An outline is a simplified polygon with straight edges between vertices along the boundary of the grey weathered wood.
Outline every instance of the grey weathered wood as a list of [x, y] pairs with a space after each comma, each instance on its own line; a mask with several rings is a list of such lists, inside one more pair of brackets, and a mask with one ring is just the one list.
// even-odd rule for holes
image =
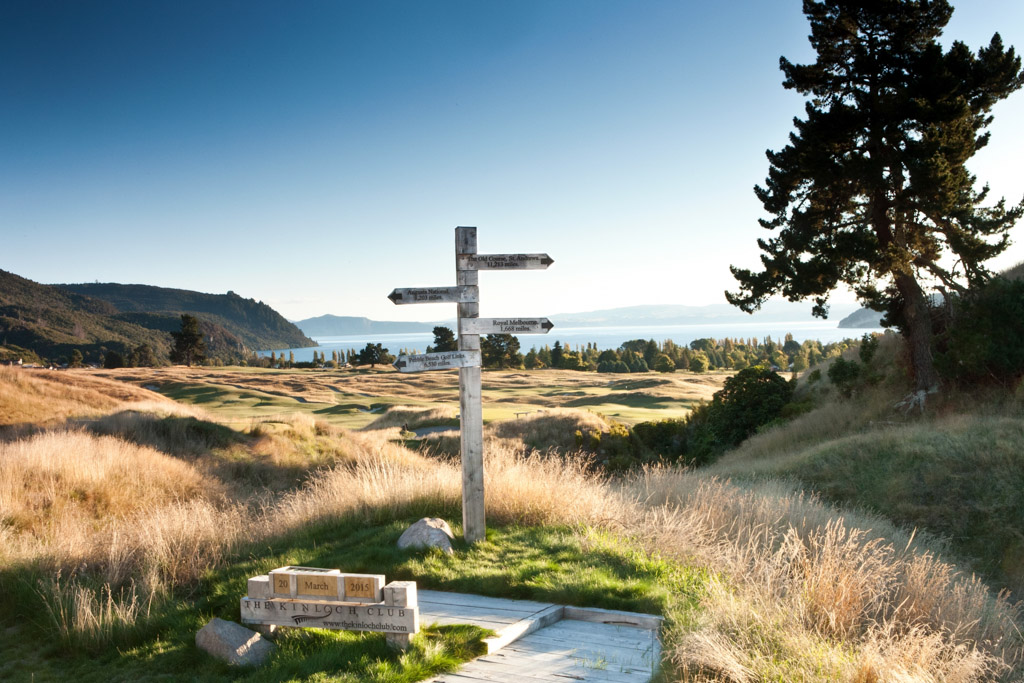
[[559, 605], [554, 605], [547, 609], [530, 617], [520, 620], [501, 629], [496, 636], [484, 639], [488, 654], [494, 653], [521, 638], [560, 621], [563, 617], [563, 607]]
[[457, 258], [457, 267], [461, 270], [528, 270], [547, 269], [554, 261], [546, 254], [480, 254], [464, 252]]
[[460, 334], [470, 333], [475, 334], [547, 334], [554, 326], [550, 320], [543, 318], [471, 318], [460, 321]]
[[[551, 618], [559, 613], [566, 614], [571, 610], [585, 610], [585, 614], [623, 621], [626, 616], [639, 623], [660, 624], [660, 618], [629, 612], [580, 608], [565, 608], [547, 603], [519, 601], [436, 591], [421, 591], [421, 620], [431, 622], [439, 609], [450, 615], [452, 620], [444, 623], [480, 623], [478, 614], [509, 614], [527, 611], [522, 620], [496, 629], [495, 645], [504, 645], [464, 665], [457, 673], [439, 675], [431, 680], [435, 683], [535, 683], [541, 681], [601, 681], [605, 683], [645, 683], [650, 681], [660, 661], [661, 651], [657, 630], [628, 625], [603, 623], [599, 620], [585, 621]], [[531, 627], [530, 620], [538, 623], [540, 627]], [[459, 618], [459, 609], [468, 612]]]
[[566, 606], [566, 619], [594, 622], [606, 624], [635, 626], [648, 629], [656, 630], [661, 628], [663, 617], [624, 611], [590, 608], [585, 608]]
[[399, 305], [431, 303], [462, 303], [478, 301], [479, 293], [478, 287], [450, 286], [445, 287], [395, 288], [388, 297], [394, 304]]
[[449, 352], [436, 352], [420, 354], [399, 355], [393, 365], [401, 372], [415, 372], [453, 369], [466, 367], [481, 366], [481, 356], [479, 351], [451, 351]]
[[[590, 648], [612, 648], [626, 650], [649, 651], [654, 638], [653, 632], [643, 629], [630, 631], [620, 630], [616, 631], [614, 627], [606, 626], [607, 632], [603, 633], [578, 631], [565, 626], [576, 622], [569, 620], [563, 620], [544, 631], [544, 639], [553, 646], [560, 644], [567, 648], [579, 648], [583, 642]], [[520, 643], [529, 643], [528, 638], [524, 638]], [[630, 629], [633, 627], [618, 627], [622, 629]]]
[[536, 601], [494, 597], [444, 591], [428, 590], [419, 590], [419, 596], [420, 604], [463, 606], [475, 606], [498, 610], [505, 610], [519, 614], [527, 615], [539, 612], [551, 607], [554, 603]]
[[[460, 368], [460, 404], [463, 499], [463, 528], [465, 541], [475, 543], [484, 539], [486, 528], [484, 493], [481, 368], [477, 366]], [[478, 287], [479, 279], [477, 270], [464, 270], [458, 267], [459, 259], [477, 254], [477, 232], [475, 227], [459, 227], [455, 229], [456, 236], [457, 286]], [[459, 350], [480, 352], [479, 334], [460, 334], [458, 340]], [[458, 307], [459, 320], [479, 317], [479, 302], [462, 302]]]
[[[479, 319], [479, 270], [511, 270], [544, 269], [554, 262], [547, 254], [478, 254], [476, 227], [456, 227], [456, 285], [452, 287], [418, 288], [396, 288], [388, 297], [396, 304], [408, 304], [438, 302], [458, 302], [459, 351], [480, 357], [480, 334], [515, 334], [545, 333], [554, 326], [546, 319]], [[460, 386], [460, 430], [463, 494], [463, 533], [467, 542], [475, 543], [485, 538], [486, 527], [483, 456], [481, 370], [479, 362], [452, 361], [447, 363], [441, 360], [427, 359], [421, 362], [413, 356], [402, 356], [395, 363], [395, 367], [406, 372], [435, 369], [459, 368]]]

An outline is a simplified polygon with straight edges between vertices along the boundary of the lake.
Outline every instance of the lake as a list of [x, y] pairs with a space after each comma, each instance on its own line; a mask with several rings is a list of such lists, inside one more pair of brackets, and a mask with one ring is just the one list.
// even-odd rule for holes
[[[595, 342], [600, 350], [617, 348], [625, 341], [636, 339], [662, 341], [671, 340], [680, 345], [687, 345], [695, 339], [703, 338], [764, 339], [768, 337], [780, 342], [790, 332], [797, 341], [812, 339], [827, 343], [849, 339], [858, 339], [868, 332], [882, 332], [882, 328], [866, 329], [841, 329], [836, 326], [836, 321], [815, 321], [728, 323], [719, 324], [556, 328], [546, 335], [518, 335], [522, 352], [526, 353], [531, 347], [553, 346], [556, 341], [573, 348]], [[293, 352], [297, 362], [312, 361], [313, 351], [323, 352], [329, 360], [333, 351], [361, 350], [369, 343], [380, 343], [394, 355], [403, 352], [423, 352], [434, 340], [430, 332], [405, 334], [376, 334], [315, 338], [320, 346], [314, 347], [272, 350], [278, 355]], [[271, 350], [257, 352], [263, 356], [270, 356]]]

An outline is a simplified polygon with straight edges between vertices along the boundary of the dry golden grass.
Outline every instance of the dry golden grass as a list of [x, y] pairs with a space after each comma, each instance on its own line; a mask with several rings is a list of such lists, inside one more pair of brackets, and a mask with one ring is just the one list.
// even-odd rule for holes
[[651, 469], [632, 485], [648, 504], [646, 518], [634, 527], [652, 550], [705, 565], [719, 572], [708, 593], [701, 623], [673, 644], [670, 655], [683, 672], [716, 680], [985, 680], [1021, 663], [1022, 643], [1017, 610], [975, 578], [966, 578], [936, 556], [929, 546], [872, 517], [845, 515], [779, 482], [765, 482], [747, 489], [699, 473]]
[[50, 424], [69, 417], [103, 414], [128, 402], [159, 403], [174, 407], [173, 402], [154, 392], [126, 383], [99, 377], [86, 370], [47, 371], [22, 369], [9, 366], [0, 366], [0, 426]]
[[584, 435], [594, 432], [608, 432], [609, 425], [602, 417], [587, 411], [576, 409], [555, 408], [536, 412], [515, 419], [488, 425], [487, 431], [496, 437], [526, 444], [536, 449], [545, 450], [552, 448], [562, 451], [570, 451], [577, 449], [576, 435], [577, 431]]
[[[490, 427], [485, 452], [489, 523], [564, 524], [607, 529], [644, 545], [652, 553], [706, 568], [710, 577], [699, 615], [664, 634], [670, 679], [737, 681], [985, 681], [1002, 676], [1023, 662], [1018, 611], [976, 579], [960, 575], [930, 544], [875, 517], [838, 511], [784, 483], [768, 481], [742, 486], [700, 472], [652, 468], [626, 481], [611, 481], [589, 472], [582, 457], [529, 454], [522, 442], [541, 435], [552, 439], [588, 419], [587, 413], [560, 412]], [[345, 454], [336, 465], [313, 474], [301, 489], [234, 500], [193, 465], [119, 439], [66, 430], [34, 435], [4, 444], [0, 559], [5, 565], [36, 560], [64, 577], [46, 587], [55, 621], [70, 631], [87, 632], [128, 624], [146, 612], [147, 600], [168, 587], [192, 582], [244, 544], [300, 528], [318, 519], [358, 514], [370, 519], [423, 506], [446, 515], [459, 515], [462, 477], [456, 461], [425, 458], [397, 444], [398, 427], [348, 433], [298, 418], [279, 431], [260, 435], [263, 426], [254, 422], [252, 448], [291, 441], [293, 458], [314, 442]], [[77, 453], [93, 447], [92, 469], [76, 475], [83, 466]], [[86, 574], [100, 577], [107, 585], [96, 591], [77, 579]], [[91, 482], [116, 482], [120, 492], [93, 491]], [[8, 509], [27, 521], [12, 526]], [[34, 507], [33, 500], [60, 501]], [[37, 484], [19, 487], [23, 477]]]
[[396, 406], [389, 409], [363, 429], [367, 431], [400, 427], [415, 428], [421, 426], [428, 426], [451, 422], [457, 417], [458, 411], [455, 406], [445, 406], [430, 408], [418, 408], [403, 406]]
[[[96, 375], [139, 385], [198, 384], [233, 388], [298, 399], [303, 402], [333, 405], [342, 396], [370, 398], [398, 397], [411, 402], [458, 404], [458, 373], [454, 371], [421, 373], [397, 373], [390, 369], [321, 371], [297, 370], [248, 370], [225, 368], [137, 368], [97, 371]], [[562, 370], [524, 371], [504, 371], [486, 370], [481, 377], [485, 403], [525, 403], [548, 408], [566, 407], [580, 399], [614, 392], [628, 392], [648, 398], [660, 398], [689, 403], [710, 399], [714, 392], [721, 388], [728, 375], [723, 373], [694, 374], [679, 373], [637, 378], [627, 375], [587, 373]], [[559, 387], [558, 391], [547, 391], [552, 386]]]
[[66, 524], [92, 524], [98, 520], [127, 516], [171, 502], [189, 500], [208, 493], [216, 487], [213, 482], [204, 479], [191, 465], [147, 447], [140, 447], [114, 437], [99, 437], [76, 431], [57, 431], [37, 434], [27, 439], [0, 445], [0, 515], [6, 523], [23, 532], [37, 535], [53, 525], [58, 525], [57, 535]]

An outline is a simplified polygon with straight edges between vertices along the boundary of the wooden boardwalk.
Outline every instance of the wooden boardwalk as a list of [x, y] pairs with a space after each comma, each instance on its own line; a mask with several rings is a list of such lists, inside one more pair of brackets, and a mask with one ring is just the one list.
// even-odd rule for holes
[[459, 671], [429, 679], [434, 683], [499, 683], [521, 681], [536, 683], [540, 681], [608, 681], [616, 683], [645, 683], [651, 680], [660, 660], [660, 643], [658, 639], [661, 617], [610, 610], [568, 607], [547, 603], [513, 600], [424, 590], [419, 592], [420, 618], [422, 624], [474, 624], [494, 630], [498, 635], [487, 640], [488, 653], [464, 665]]

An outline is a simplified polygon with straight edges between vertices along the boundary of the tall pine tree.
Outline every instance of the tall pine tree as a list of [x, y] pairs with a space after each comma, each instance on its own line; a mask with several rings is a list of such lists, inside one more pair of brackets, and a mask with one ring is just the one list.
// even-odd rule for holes
[[1005, 49], [998, 34], [976, 54], [959, 41], [944, 51], [937, 41], [953, 10], [945, 0], [804, 0], [804, 11], [811, 24], [810, 42], [818, 54], [816, 63], [799, 66], [781, 58], [784, 86], [809, 97], [803, 119], [794, 119], [795, 130], [784, 150], [766, 153], [771, 164], [765, 186], [754, 190], [771, 218], [759, 221], [777, 236], [759, 242], [763, 272], [732, 267], [740, 291], [725, 293], [729, 302], [751, 313], [771, 295], [782, 294], [792, 301], [813, 298], [815, 315], [826, 317], [828, 294], [841, 282], [850, 286], [866, 306], [887, 313], [886, 322], [898, 327], [906, 338], [917, 390], [930, 391], [938, 385], [931, 354], [932, 327], [927, 288], [960, 292], [989, 278], [983, 262], [1007, 248], [1007, 232], [1024, 211], [1024, 203], [1008, 209], [1003, 200], [984, 207], [989, 188], [978, 189], [965, 163], [987, 143], [991, 106], [1022, 86], [1021, 63], [1013, 48]]
[[181, 314], [181, 332], [171, 332], [173, 343], [171, 353], [171, 360], [175, 363], [183, 363], [190, 367], [194, 363], [201, 363], [205, 358], [206, 348], [197, 318], [188, 314]]

